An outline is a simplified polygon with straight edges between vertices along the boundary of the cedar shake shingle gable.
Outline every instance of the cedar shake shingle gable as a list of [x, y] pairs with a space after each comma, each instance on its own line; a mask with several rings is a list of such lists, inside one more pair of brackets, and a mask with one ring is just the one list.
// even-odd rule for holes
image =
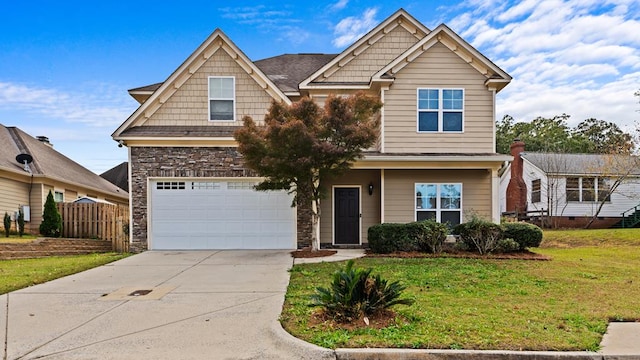
[[7, 127], [0, 124], [0, 169], [22, 174], [26, 173], [23, 165], [18, 164], [15, 158], [18, 154], [27, 153], [33, 157], [33, 161], [29, 166], [34, 176], [44, 177], [59, 181], [77, 185], [96, 190], [115, 197], [123, 199], [128, 199], [128, 193], [58, 152], [51, 146], [40, 141], [16, 127]]

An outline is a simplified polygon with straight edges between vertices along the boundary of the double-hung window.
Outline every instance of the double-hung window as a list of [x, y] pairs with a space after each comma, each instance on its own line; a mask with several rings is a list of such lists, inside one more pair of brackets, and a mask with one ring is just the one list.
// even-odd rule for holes
[[235, 120], [235, 77], [230, 77], [212, 76], [208, 78], [209, 84], [209, 121], [217, 121], [221, 120], [226, 121], [231, 121]]
[[610, 201], [609, 186], [606, 178], [590, 177], [568, 177], [566, 180], [566, 200], [569, 202], [585, 202], [606, 201]]
[[464, 89], [459, 89], [418, 88], [417, 100], [418, 122], [417, 127], [418, 132], [463, 132], [464, 94]]
[[415, 190], [416, 198], [415, 205], [415, 217], [417, 221], [432, 219], [442, 223], [447, 223], [451, 226], [459, 225], [461, 221], [462, 203], [462, 184], [458, 183], [449, 184], [445, 183], [415, 183]]
[[59, 191], [54, 191], [54, 200], [56, 203], [63, 202], [64, 202], [64, 193]]
[[532, 203], [536, 203], [541, 201], [541, 179], [536, 179], [531, 181], [531, 201]]

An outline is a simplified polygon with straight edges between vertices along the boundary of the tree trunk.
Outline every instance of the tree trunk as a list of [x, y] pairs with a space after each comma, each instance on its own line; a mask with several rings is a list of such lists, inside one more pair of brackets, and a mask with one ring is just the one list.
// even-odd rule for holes
[[311, 250], [316, 251], [320, 249], [320, 207], [319, 200], [314, 200], [316, 201], [312, 201], [312, 228], [311, 235], [312, 233], [311, 242]]

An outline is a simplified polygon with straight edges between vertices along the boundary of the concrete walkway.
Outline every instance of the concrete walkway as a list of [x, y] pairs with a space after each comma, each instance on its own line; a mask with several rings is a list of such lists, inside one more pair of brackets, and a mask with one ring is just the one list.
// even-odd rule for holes
[[[334, 351], [314, 346], [294, 338], [283, 330], [278, 321], [289, 279], [288, 270], [294, 261], [287, 251], [210, 251], [164, 252], [149, 251], [91, 270], [0, 296], [0, 336], [3, 340], [2, 359], [314, 359], [594, 359], [640, 359], [640, 323], [612, 323], [603, 340], [601, 352], [530, 352], [382, 349], [339, 349]], [[295, 259], [295, 263], [344, 260], [364, 255], [360, 250], [340, 250], [338, 254], [326, 258]]]

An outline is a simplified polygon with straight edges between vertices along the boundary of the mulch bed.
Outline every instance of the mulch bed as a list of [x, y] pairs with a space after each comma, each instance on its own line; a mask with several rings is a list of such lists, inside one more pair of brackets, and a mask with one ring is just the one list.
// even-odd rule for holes
[[327, 316], [323, 310], [318, 310], [311, 315], [308, 325], [311, 327], [320, 327], [327, 330], [339, 329], [350, 330], [350, 331], [363, 328], [383, 329], [392, 325], [396, 324], [398, 320], [402, 322], [407, 322], [404, 319], [391, 310], [386, 309], [370, 316], [365, 319], [364, 317], [347, 322], [343, 322], [337, 321], [329, 316]]
[[479, 259], [517, 260], [529, 260], [548, 261], [553, 259], [549, 256], [548, 256], [527, 251], [508, 253], [495, 253], [483, 255], [474, 252], [454, 250], [448, 250], [438, 254], [434, 254], [419, 252], [396, 252], [388, 254], [375, 254], [367, 251], [366, 257], [383, 257], [406, 258], [439, 258], [443, 257], [452, 258]]
[[295, 258], [309, 258], [324, 257], [333, 255], [337, 253], [337, 251], [335, 250], [322, 249], [314, 251], [313, 251], [309, 249], [302, 249], [300, 250], [296, 250], [291, 252], [292, 257]]

